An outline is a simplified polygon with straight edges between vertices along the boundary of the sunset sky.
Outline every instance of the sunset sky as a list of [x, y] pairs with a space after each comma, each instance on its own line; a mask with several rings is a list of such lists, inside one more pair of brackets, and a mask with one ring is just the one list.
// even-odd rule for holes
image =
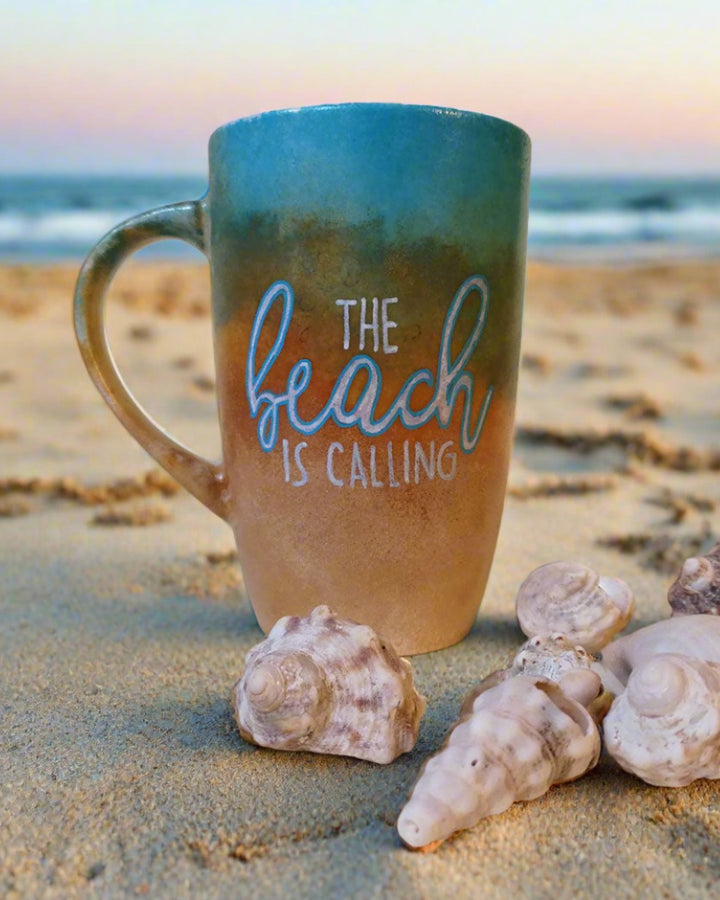
[[720, 2], [714, 0], [409, 0], [309, 2], [286, 0], [195, 2], [184, 0], [77, 0], [26, 2], [0, 0], [0, 172], [93, 172], [204, 173], [208, 134], [225, 121], [269, 109], [332, 102], [379, 100], [442, 105], [485, 112], [511, 120], [529, 132], [533, 140], [533, 168], [536, 173], [607, 173], [720, 174]]

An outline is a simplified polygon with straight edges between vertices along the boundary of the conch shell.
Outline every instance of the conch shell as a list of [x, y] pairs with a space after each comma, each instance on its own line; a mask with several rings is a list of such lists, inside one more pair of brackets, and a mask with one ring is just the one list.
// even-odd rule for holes
[[511, 669], [514, 674], [536, 675], [545, 677], [559, 684], [565, 694], [587, 708], [596, 723], [600, 722], [608, 710], [611, 699], [610, 694], [604, 693], [601, 677], [592, 669], [594, 658], [583, 646], [574, 645], [562, 632], [550, 635], [533, 637], [523, 644], [514, 659]]
[[680, 654], [663, 653], [649, 657], [633, 669], [624, 692], [613, 703], [603, 725], [606, 748], [621, 767], [653, 785], [670, 786], [683, 786], [699, 778], [720, 779], [720, 665]]
[[492, 686], [475, 697], [469, 711], [456, 723], [439, 752], [424, 764], [407, 803], [398, 817], [397, 830], [404, 843], [412, 849], [432, 849], [456, 831], [473, 826], [484, 817], [503, 812], [516, 801], [530, 800], [541, 796], [554, 784], [578, 778], [596, 764], [600, 753], [600, 733], [585, 707], [568, 697], [556, 682], [537, 676], [515, 675]]
[[686, 560], [678, 577], [670, 587], [668, 593], [668, 601], [672, 609], [672, 615], [705, 614], [718, 615], [720, 611], [720, 543], [717, 543], [706, 556], [692, 557]]
[[556, 633], [549, 635], [538, 635], [531, 638], [522, 645], [509, 666], [491, 673], [466, 697], [461, 710], [461, 716], [470, 714], [475, 698], [488, 688], [516, 675], [539, 676], [560, 684], [567, 695], [588, 707], [598, 698], [602, 688], [601, 679], [591, 668], [594, 658], [581, 646], [572, 644], [564, 634]]
[[572, 644], [582, 646], [592, 653], [600, 650], [630, 621], [634, 606], [634, 596], [629, 586], [619, 578], [601, 576], [583, 563], [558, 561], [546, 564], [533, 570], [520, 586], [516, 599], [516, 613], [521, 630], [529, 637], [540, 634], [564, 633]]
[[427, 700], [415, 690], [410, 663], [401, 657], [369, 627], [340, 618], [326, 606], [319, 606], [307, 617], [288, 616], [277, 621], [265, 640], [248, 652], [244, 674], [233, 689], [235, 716], [242, 738], [262, 746], [284, 750], [298, 750], [350, 756], [381, 763], [388, 763], [414, 747]]
[[578, 670], [586, 670], [590, 668], [592, 657], [583, 646], [576, 645], [563, 633], [554, 633], [547, 635], [537, 635], [531, 638], [521, 646], [512, 663], [512, 668], [517, 674], [538, 675], [557, 681], [570, 672]]
[[708, 614], [673, 617], [659, 621], [617, 638], [603, 649], [599, 663], [592, 665], [601, 677], [606, 688], [616, 694], [621, 693], [628, 682], [631, 672], [640, 664], [661, 653], [677, 653], [720, 664], [720, 617]]

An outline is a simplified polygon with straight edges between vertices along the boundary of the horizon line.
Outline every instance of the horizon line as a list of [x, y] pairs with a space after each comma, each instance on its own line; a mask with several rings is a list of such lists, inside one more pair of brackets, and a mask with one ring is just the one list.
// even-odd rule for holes
[[[114, 169], [105, 171], [59, 170], [55, 171], [39, 170], [20, 170], [0, 171], [0, 178], [29, 178], [40, 179], [73, 178], [182, 178], [208, 179], [208, 171], [170, 170], [136, 170]], [[660, 172], [634, 171], [630, 169], [604, 170], [540, 170], [531, 172], [531, 178], [579, 178], [584, 179], [629, 178], [649, 181], [660, 179], [720, 179], [720, 169], [715, 171], [669, 170]]]

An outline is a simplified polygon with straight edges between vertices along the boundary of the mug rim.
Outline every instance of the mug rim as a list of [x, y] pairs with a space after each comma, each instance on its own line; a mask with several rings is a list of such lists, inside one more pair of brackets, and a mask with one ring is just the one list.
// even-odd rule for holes
[[518, 132], [530, 146], [532, 142], [528, 133], [520, 126], [504, 118], [485, 113], [453, 107], [448, 107], [432, 104], [416, 104], [397, 102], [351, 101], [339, 103], [328, 103], [304, 106], [286, 107], [263, 111], [234, 119], [215, 128], [210, 136], [210, 143], [217, 136], [239, 124], [252, 122], [257, 120], [295, 115], [306, 112], [340, 111], [377, 109], [378, 110], [412, 110], [451, 118], [483, 120], [491, 124], [508, 128]]

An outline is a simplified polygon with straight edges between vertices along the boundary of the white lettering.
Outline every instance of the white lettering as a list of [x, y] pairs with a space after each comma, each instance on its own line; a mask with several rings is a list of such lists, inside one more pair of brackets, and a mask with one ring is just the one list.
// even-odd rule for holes
[[370, 451], [370, 462], [371, 484], [372, 487], [383, 487], [383, 482], [378, 480], [376, 473], [376, 446], [371, 444]]
[[287, 439], [283, 439], [282, 442], [283, 467], [284, 469], [284, 479], [287, 484], [290, 480], [290, 474], [289, 451], [289, 443]]
[[384, 298], [381, 302], [381, 315], [383, 342], [383, 352], [386, 354], [392, 354], [398, 352], [398, 345], [389, 345], [388, 334], [388, 329], [397, 327], [397, 322], [388, 319], [387, 309], [387, 305], [393, 303], [398, 303], [398, 297]]
[[307, 447], [307, 442], [301, 442], [296, 445], [294, 455], [294, 460], [300, 474], [299, 480], [293, 481], [292, 486], [297, 487], [305, 485], [308, 481], [308, 474], [300, 458], [301, 451]]
[[393, 455], [393, 447], [392, 442], [388, 442], [387, 446], [388, 468], [388, 482], [390, 487], [399, 487], [400, 483], [395, 478]]
[[338, 442], [334, 442], [329, 445], [327, 456], [327, 473], [329, 481], [334, 485], [341, 488], [344, 484], [343, 480], [336, 477], [334, 473], [333, 460], [333, 456], [336, 452], [343, 453], [345, 448]]
[[360, 480], [362, 484], [363, 488], [367, 488], [367, 476], [362, 461], [358, 444], [355, 442], [353, 443], [352, 460], [350, 478], [350, 487], [354, 487], [356, 481]]
[[373, 337], [373, 351], [377, 352], [379, 348], [379, 332], [378, 309], [378, 298], [374, 297], [371, 302], [372, 304], [372, 319], [370, 323], [367, 322], [367, 301], [365, 297], [360, 298], [361, 310], [360, 332], [359, 347], [361, 351], [365, 349], [365, 335], [366, 331], [372, 331]]
[[[397, 446], [392, 442], [364, 445], [354, 441], [345, 456], [346, 448], [339, 442], [331, 442], [326, 451], [326, 471], [328, 482], [336, 487], [389, 488], [401, 487], [402, 481], [396, 476], [396, 461], [400, 455]], [[438, 449], [434, 440], [427, 443], [416, 441], [403, 441], [403, 479], [406, 484], [418, 484], [434, 480], [436, 474], [443, 481], [452, 480], [456, 474], [458, 454], [452, 449], [455, 445], [453, 441], [444, 442]]]
[[426, 475], [429, 480], [433, 480], [435, 473], [435, 441], [430, 441], [430, 456], [429, 460], [425, 453], [421, 443], [415, 442], [415, 454], [414, 467], [415, 483], [420, 484], [420, 465], [425, 471]]
[[[448, 441], [442, 444], [438, 452], [437, 461], [437, 473], [442, 480], [451, 480], [455, 477], [457, 466], [457, 452], [449, 452], [449, 448], [453, 446], [454, 441]], [[444, 469], [444, 462], [446, 455], [450, 462], [448, 469]]]
[[[280, 413], [285, 407], [289, 426], [302, 435], [316, 434], [329, 419], [342, 428], [356, 427], [365, 437], [377, 437], [383, 434], [397, 421], [408, 429], [417, 429], [434, 419], [442, 429], [448, 428], [457, 405], [461, 406], [459, 445], [463, 453], [468, 454], [474, 451], [479, 441], [494, 392], [494, 385], [483, 385], [485, 392], [478, 409], [473, 410], [476, 386], [474, 374], [465, 368], [480, 341], [488, 314], [489, 294], [486, 279], [474, 275], [463, 283], [450, 304], [440, 337], [436, 374], [425, 367], [412, 373], [384, 413], [377, 418], [376, 409], [382, 393], [382, 373], [377, 361], [365, 354], [354, 356], [341, 371], [324, 407], [310, 420], [300, 417], [296, 403], [311, 383], [313, 365], [309, 359], [299, 359], [289, 370], [285, 392], [277, 393], [262, 386], [284, 347], [293, 315], [294, 294], [288, 282], [275, 282], [262, 298], [253, 322], [246, 364], [246, 390], [251, 416], [258, 419], [257, 431], [260, 447], [268, 453], [275, 447], [279, 434]], [[456, 357], [452, 355], [453, 347], [459, 342], [454, 332], [465, 301], [472, 292], [480, 293], [481, 303], [469, 334]], [[279, 301], [282, 305], [280, 328], [263, 361], [257, 359], [261, 333], [272, 306]], [[379, 344], [377, 298], [373, 299], [373, 322], [366, 323], [367, 300], [362, 314], [361, 347], [364, 343], [365, 330], [372, 330], [376, 350]], [[415, 390], [422, 383], [434, 389], [432, 397], [423, 409], [413, 409], [411, 399]], [[348, 411], [347, 404], [357, 375], [364, 379], [359, 398]], [[405, 479], [409, 484], [409, 461], [406, 466]]]
[[344, 324], [343, 337], [343, 349], [347, 351], [350, 347], [350, 324], [349, 307], [357, 304], [356, 299], [336, 299], [336, 305], [344, 307], [343, 312], [343, 320]]

